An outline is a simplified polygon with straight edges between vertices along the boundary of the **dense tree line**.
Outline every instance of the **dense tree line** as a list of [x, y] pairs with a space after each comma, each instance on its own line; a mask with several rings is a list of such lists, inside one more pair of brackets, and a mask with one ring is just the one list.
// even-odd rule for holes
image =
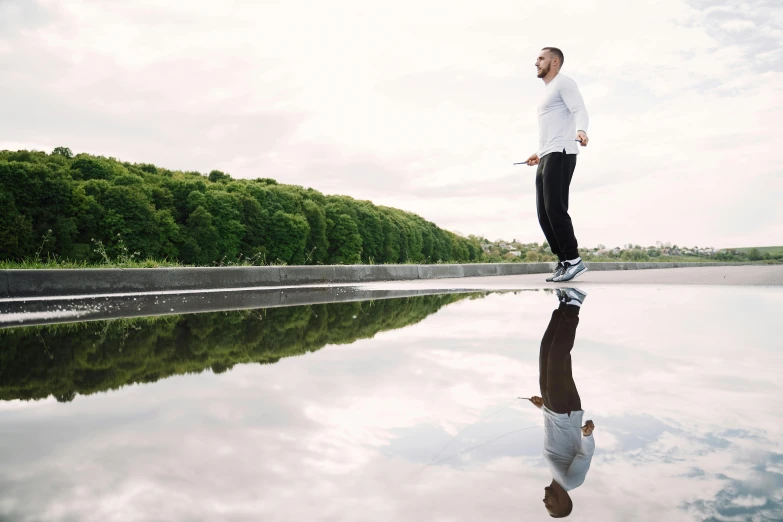
[[78, 394], [86, 395], [137, 383], [150, 383], [178, 374], [197, 373], [210, 369], [216, 373], [225, 372], [237, 364], [256, 363], [267, 364], [276, 362], [282, 358], [315, 351], [328, 344], [348, 344], [360, 339], [373, 337], [376, 333], [417, 323], [447, 304], [481, 294], [443, 294], [396, 299], [229, 312], [219, 312], [155, 318], [128, 319], [5, 329], [0, 332], [0, 400], [41, 399], [54, 395], [59, 401], [70, 401]]
[[150, 164], [135, 164], [84, 154], [73, 156], [69, 149], [59, 147], [50, 154], [34, 151], [0, 151], [0, 259], [15, 260], [51, 255], [74, 261], [101, 261], [97, 245], [103, 246], [111, 258], [121, 255], [123, 247], [140, 257], [209, 266], [226, 259], [255, 258], [264, 263], [308, 264], [476, 262], [483, 257], [478, 239], [459, 237], [414, 214], [342, 196], [328, 196], [309, 188], [279, 184], [271, 179], [236, 180], [215, 169], [207, 175], [163, 169]]

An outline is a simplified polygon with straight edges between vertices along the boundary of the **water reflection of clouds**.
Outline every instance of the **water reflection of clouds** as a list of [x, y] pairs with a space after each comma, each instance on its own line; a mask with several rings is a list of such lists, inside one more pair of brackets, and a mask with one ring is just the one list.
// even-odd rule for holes
[[[541, 423], [539, 412], [512, 400], [537, 391], [538, 343], [555, 302], [553, 295], [538, 292], [459, 302], [418, 324], [349, 345], [331, 346], [307, 356], [285, 359], [274, 365], [244, 365], [222, 375], [190, 375], [86, 397], [65, 405], [54, 403], [2, 410], [0, 515], [14, 519], [93, 520], [168, 519], [292, 520], [299, 519], [381, 520], [486, 519], [549, 519], [540, 506], [541, 489], [551, 478], [540, 454], [543, 429], [526, 430], [422, 471], [422, 466], [461, 430], [442, 458], [507, 432]], [[780, 374], [783, 355], [771, 350], [777, 335], [766, 311], [752, 317], [734, 308], [746, 306], [750, 289], [700, 289], [696, 300], [687, 289], [608, 289], [592, 292], [582, 312], [574, 356], [575, 375], [587, 417], [596, 420], [596, 452], [586, 484], [574, 491], [574, 520], [724, 520], [783, 517], [783, 454], [779, 388], [772, 376]], [[764, 293], [754, 296], [754, 307], [765, 311], [769, 306]], [[752, 329], [754, 341], [737, 348], [737, 341]], [[470, 427], [476, 420], [510, 403], [511, 407]]]

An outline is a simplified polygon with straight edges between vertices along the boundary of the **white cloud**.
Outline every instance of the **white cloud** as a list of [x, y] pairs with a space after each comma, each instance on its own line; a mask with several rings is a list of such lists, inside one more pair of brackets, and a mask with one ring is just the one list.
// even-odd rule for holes
[[721, 24], [721, 28], [722, 28], [728, 31], [741, 31], [749, 29], [754, 29], [755, 25], [752, 21], [748, 20], [731, 20]]

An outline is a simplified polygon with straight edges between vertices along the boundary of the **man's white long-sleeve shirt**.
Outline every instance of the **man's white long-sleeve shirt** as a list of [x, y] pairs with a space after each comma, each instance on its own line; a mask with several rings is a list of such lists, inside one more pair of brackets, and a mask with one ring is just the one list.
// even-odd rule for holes
[[544, 94], [537, 108], [539, 128], [539, 148], [537, 154], [540, 158], [552, 152], [561, 152], [565, 149], [567, 154], [578, 154], [579, 143], [575, 141], [577, 131], [582, 129], [586, 134], [589, 121], [588, 114], [582, 97], [574, 80], [559, 72], [545, 87]]
[[595, 443], [592, 435], [586, 437], [582, 436], [581, 428], [584, 410], [572, 411], [571, 415], [554, 413], [543, 405], [542, 410], [544, 415], [545, 429], [545, 440], [543, 454], [555, 481], [568, 491], [580, 486], [584, 482], [595, 448]]

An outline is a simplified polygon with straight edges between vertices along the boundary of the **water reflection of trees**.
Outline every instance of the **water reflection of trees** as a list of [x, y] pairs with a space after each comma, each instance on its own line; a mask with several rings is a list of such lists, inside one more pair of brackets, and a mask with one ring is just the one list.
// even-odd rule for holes
[[450, 294], [383, 300], [229, 312], [221, 312], [139, 319], [132, 319], [19, 328], [0, 331], [0, 400], [45, 398], [52, 395], [62, 402], [71, 401], [77, 394], [88, 394], [115, 389], [134, 383], [150, 383], [174, 375], [201, 372], [209, 368], [215, 373], [227, 372], [236, 364], [251, 363], [271, 364], [285, 357], [305, 354], [319, 349], [328, 344], [344, 344], [373, 336], [379, 332], [414, 324], [448, 304], [477, 294]]

